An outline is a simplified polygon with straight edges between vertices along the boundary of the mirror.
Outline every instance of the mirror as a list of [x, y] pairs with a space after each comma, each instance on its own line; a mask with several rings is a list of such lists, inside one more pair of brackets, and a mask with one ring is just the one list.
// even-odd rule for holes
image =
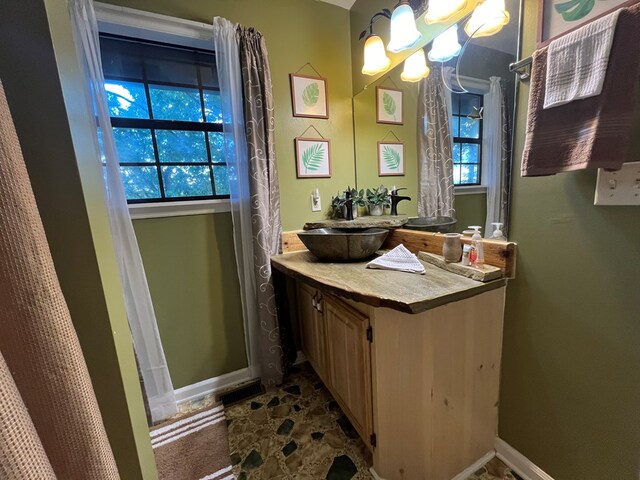
[[[509, 65], [517, 60], [519, 40], [520, 0], [506, 0], [506, 7], [510, 15], [510, 22], [493, 36], [473, 38], [465, 45], [464, 18], [459, 24], [459, 37], [463, 50], [461, 55], [446, 63], [427, 62], [432, 70], [431, 75], [438, 74], [449, 88], [446, 89], [454, 164], [456, 226], [453, 231], [462, 232], [469, 225], [485, 225], [487, 214], [487, 185], [495, 185], [495, 168], [507, 174], [511, 164], [511, 150], [517, 76], [509, 71]], [[420, 82], [412, 83], [401, 80], [402, 63], [376, 80], [353, 97], [354, 109], [357, 189], [365, 189], [384, 185], [390, 189], [394, 186], [407, 189], [399, 193], [412, 197], [410, 202], [404, 201], [398, 204], [398, 213], [418, 217], [419, 187], [419, 163], [426, 161], [418, 153], [418, 135], [425, 126], [424, 116], [418, 121], [420, 97]], [[495, 96], [489, 96], [492, 77], [499, 77], [504, 106], [501, 111], [504, 115], [492, 115], [496, 111]], [[492, 148], [489, 142], [498, 128], [506, 128], [508, 133], [503, 135], [506, 151], [496, 153], [495, 141]], [[504, 204], [502, 220], [507, 223], [508, 196], [501, 195], [499, 203]], [[503, 175], [499, 188], [509, 184], [508, 175]], [[426, 55], [432, 48], [432, 41], [424, 49]], [[438, 73], [438, 66], [443, 66], [443, 74]], [[483, 236], [491, 237], [492, 229]], [[404, 149], [404, 158], [398, 161]], [[457, 84], [458, 77], [463, 89]], [[492, 108], [484, 103], [491, 102]]]

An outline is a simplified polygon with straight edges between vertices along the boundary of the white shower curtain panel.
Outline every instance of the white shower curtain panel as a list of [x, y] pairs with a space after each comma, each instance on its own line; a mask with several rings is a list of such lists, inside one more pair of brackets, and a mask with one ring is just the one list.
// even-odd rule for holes
[[[105, 170], [105, 186], [112, 236], [119, 266], [126, 308], [133, 341], [141, 372], [153, 422], [162, 421], [178, 412], [173, 388], [161, 342], [145, 273], [130, 215], [123, 185], [121, 180], [119, 163], [112, 132], [105, 90], [99, 43], [98, 28], [92, 0], [70, 0], [69, 7], [79, 61], [84, 70], [86, 81], [85, 93], [88, 107], [97, 120], [97, 129], [94, 138], [97, 152], [102, 153]], [[97, 138], [99, 130], [101, 141]]]

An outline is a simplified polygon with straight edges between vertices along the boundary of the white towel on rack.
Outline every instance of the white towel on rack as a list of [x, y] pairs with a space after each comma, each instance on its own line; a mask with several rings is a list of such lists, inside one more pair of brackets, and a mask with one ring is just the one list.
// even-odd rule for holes
[[548, 52], [544, 109], [555, 107], [576, 100], [597, 96], [601, 93], [607, 72], [609, 57], [620, 10], [611, 13], [551, 42]]
[[411, 273], [425, 274], [425, 270], [424, 265], [418, 260], [416, 256], [403, 246], [405, 245], [400, 244], [392, 250], [368, 263], [367, 268], [377, 269], [396, 270]]

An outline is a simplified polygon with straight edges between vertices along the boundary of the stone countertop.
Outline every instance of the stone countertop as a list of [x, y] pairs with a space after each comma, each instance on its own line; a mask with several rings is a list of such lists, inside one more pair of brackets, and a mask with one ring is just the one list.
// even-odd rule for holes
[[388, 215], [382, 215], [380, 216], [363, 216], [351, 221], [341, 219], [335, 220], [331, 219], [305, 223], [304, 230], [310, 230], [320, 228], [360, 229], [371, 228], [397, 228], [401, 227], [409, 221], [407, 215], [398, 215], [394, 216]]
[[505, 278], [484, 283], [451, 273], [433, 265], [423, 262], [426, 272], [422, 275], [387, 270], [369, 269], [365, 268], [368, 262], [336, 263], [321, 261], [308, 251], [301, 251], [271, 257], [272, 267], [285, 274], [321, 290], [375, 307], [385, 307], [412, 314], [419, 313], [452, 302], [468, 298], [487, 291], [499, 288], [507, 284]]

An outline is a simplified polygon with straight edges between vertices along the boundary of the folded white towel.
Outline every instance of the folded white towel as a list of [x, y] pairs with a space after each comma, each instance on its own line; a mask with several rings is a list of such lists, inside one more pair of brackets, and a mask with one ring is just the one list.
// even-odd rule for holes
[[620, 9], [551, 42], [548, 51], [544, 109], [562, 105], [575, 100], [596, 96], [601, 93], [607, 72], [609, 57]]
[[396, 270], [411, 273], [425, 274], [425, 270], [424, 265], [418, 260], [416, 256], [407, 249], [401, 244], [387, 253], [373, 260], [367, 264], [367, 268], [379, 269]]

